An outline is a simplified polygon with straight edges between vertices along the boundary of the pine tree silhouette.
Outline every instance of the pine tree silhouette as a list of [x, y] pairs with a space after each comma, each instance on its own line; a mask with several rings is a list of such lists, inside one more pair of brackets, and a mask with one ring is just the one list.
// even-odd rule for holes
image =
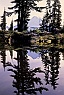
[[61, 9], [60, 11], [61, 5], [59, 0], [47, 0], [46, 8], [46, 12], [45, 16], [44, 16], [42, 21], [41, 30], [44, 31], [45, 30], [53, 33], [61, 29]]
[[6, 12], [4, 7], [4, 12], [2, 17], [1, 15], [1, 25], [0, 23], [1, 29], [5, 31], [6, 29]]
[[18, 16], [16, 20], [14, 21], [17, 21], [17, 28], [19, 32], [23, 32], [22, 31], [27, 29], [27, 23], [28, 23], [31, 10], [33, 10], [33, 9], [37, 11], [41, 12], [42, 9], [46, 7], [37, 7], [37, 2], [41, 1], [43, 0], [15, 0], [10, 3], [14, 3], [16, 5], [8, 9], [14, 9], [14, 13], [17, 14], [18, 14]]

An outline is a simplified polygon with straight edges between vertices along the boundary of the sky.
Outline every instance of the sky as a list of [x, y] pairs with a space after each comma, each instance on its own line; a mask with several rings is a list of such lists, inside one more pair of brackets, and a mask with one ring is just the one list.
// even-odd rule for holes
[[[0, 0], [0, 16], [4, 15], [3, 14], [4, 8], [5, 6], [6, 11], [9, 11], [8, 7], [11, 6], [13, 6], [10, 2], [14, 0]], [[33, 10], [31, 12], [30, 18], [33, 18], [31, 17], [36, 16], [40, 18], [43, 18], [44, 14], [44, 8], [41, 13], [37, 12]], [[64, 0], [60, 0], [61, 6], [62, 18], [62, 25], [64, 21]], [[15, 19], [17, 17], [14, 15], [10, 17], [7, 17], [7, 24], [9, 25], [12, 19]], [[45, 6], [46, 4], [46, 0], [42, 0], [39, 4], [38, 2], [38, 6]], [[1, 18], [0, 20], [1, 22]]]

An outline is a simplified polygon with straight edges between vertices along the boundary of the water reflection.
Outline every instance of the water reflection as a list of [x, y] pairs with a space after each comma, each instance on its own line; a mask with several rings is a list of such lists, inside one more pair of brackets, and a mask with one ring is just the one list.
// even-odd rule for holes
[[[57, 81], [59, 81], [59, 77], [60, 63], [61, 59], [60, 58], [60, 52], [62, 52], [62, 56], [64, 56], [63, 49], [59, 49], [54, 47], [44, 48], [46, 47], [38, 47], [34, 48], [32, 47], [28, 47], [28, 48], [24, 46], [24, 49], [23, 47], [19, 48], [16, 49], [15, 47], [14, 50], [11, 47], [7, 48], [6, 49], [4, 45], [4, 47], [1, 51], [0, 49], [1, 63], [2, 65], [3, 63], [4, 72], [7, 67], [7, 72], [10, 72], [10, 78], [12, 78], [12, 87], [14, 88], [14, 92], [10, 94], [15, 95], [39, 95], [43, 94], [42, 95], [44, 94], [42, 93], [44, 90], [48, 92], [50, 94], [48, 90], [51, 88], [48, 88], [48, 85], [52, 86], [52, 87], [57, 93], [57, 89], [60, 83]], [[38, 59], [37, 58], [38, 56], [40, 57], [41, 55], [43, 70], [40, 65], [40, 67], [38, 66], [35, 67], [35, 64], [33, 69], [32, 67], [31, 69], [29, 61], [31, 59], [28, 59], [28, 55], [31, 56], [32, 53], [33, 55], [33, 51], [35, 55], [35, 59], [32, 60]], [[7, 50], [9, 50], [10, 56], [12, 61], [8, 60], [7, 62], [7, 57], [8, 55], [6, 53]], [[36, 75], [39, 74], [41, 73], [41, 75], [44, 75], [43, 78], [39, 76]], [[14, 55], [14, 51], [17, 52]], [[45, 85], [42, 84], [46, 83], [45, 84]], [[55, 94], [58, 95], [58, 94], [59, 93]], [[31, 54], [29, 54], [30, 52]], [[38, 53], [39, 55], [37, 55]], [[54, 95], [53, 93], [52, 95]]]
[[6, 64], [5, 66], [6, 62], [6, 52], [7, 51], [3, 50], [0, 52], [1, 58], [1, 63], [3, 64], [4, 72], [5, 70]]
[[53, 47], [51, 47], [48, 51], [43, 54], [41, 51], [41, 56], [43, 64], [44, 64], [45, 76], [46, 85], [49, 84], [51, 84], [53, 87], [53, 89], [56, 89], [58, 84], [57, 81], [59, 79], [58, 76], [59, 72], [60, 58], [59, 59], [60, 55], [59, 57], [59, 51]]
[[[45, 90], [49, 90], [48, 89], [43, 87], [43, 84], [40, 78], [36, 76], [36, 73], [45, 73], [39, 68], [37, 68], [37, 67], [32, 70], [31, 68], [30, 70], [30, 68], [27, 57], [27, 50], [23, 50], [23, 49], [15, 51], [17, 52], [17, 58], [14, 59], [18, 61], [16, 62], [19, 64], [15, 65], [16, 64], [12, 65], [12, 64], [8, 62], [7, 64], [6, 62], [7, 66], [11, 66], [13, 68], [7, 70], [10, 71], [14, 73], [15, 74], [10, 76], [14, 78], [13, 83], [13, 88], [14, 86], [17, 90], [13, 92], [16, 93], [16, 95], [20, 95], [22, 92], [22, 95], [24, 95], [28, 94], [26, 95], [31, 94], [37, 94], [37, 92], [38, 90], [41, 94], [43, 89]], [[39, 85], [41, 86], [36, 86]]]

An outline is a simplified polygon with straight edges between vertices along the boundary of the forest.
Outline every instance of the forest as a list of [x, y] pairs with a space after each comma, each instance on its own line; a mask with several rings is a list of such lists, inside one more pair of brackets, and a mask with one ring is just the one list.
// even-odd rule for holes
[[[64, 69], [64, 29], [64, 25], [62, 25], [62, 18], [61, 5], [60, 0], [46, 0], [46, 5], [44, 6], [38, 6], [38, 3], [42, 1], [44, 2], [44, 0], [11, 0], [12, 7], [8, 6], [8, 10], [9, 10], [8, 12], [4, 6], [4, 10], [2, 16], [1, 14], [0, 33], [0, 77], [1, 75], [0, 82], [0, 95], [61, 95], [59, 94], [64, 95], [64, 73], [63, 75]], [[45, 11], [44, 17], [42, 13], [42, 17], [40, 25], [40, 27], [32, 30], [28, 31], [28, 22], [30, 21], [30, 17], [31, 11], [35, 11], [41, 13], [44, 9]], [[10, 24], [8, 30], [6, 29], [7, 25], [7, 18], [11, 17], [12, 15], [16, 15], [17, 18], [15, 20], [14, 18], [10, 19]], [[15, 29], [14, 26], [14, 22], [17, 27]]]
[[[43, 34], [46, 35], [51, 34], [49, 35], [54, 35], [54, 37], [52, 38], [56, 39], [54, 38], [58, 39], [57, 38], [55, 35], [56, 34], [60, 35], [59, 34], [59, 33], [62, 34], [61, 38], [63, 38], [64, 24], [62, 27], [61, 23], [62, 21], [61, 16], [62, 18], [61, 7], [60, 0], [46, 0], [46, 6], [39, 7], [37, 4], [38, 3], [42, 1], [43, 0], [27, 0], [29, 1], [25, 0], [13, 0], [15, 1], [11, 1], [12, 5], [14, 4], [14, 6], [10, 7], [8, 7], [9, 11], [8, 13], [5, 9], [4, 7], [4, 10], [3, 15], [1, 17], [1, 22], [0, 26], [1, 28], [1, 32], [4, 31], [5, 31], [5, 39], [9, 39], [10, 37], [13, 38], [14, 41], [18, 39], [19, 37], [19, 40], [24, 39], [28, 38], [26, 39], [29, 40], [33, 37], [35, 38], [35, 35], [37, 35], [36, 38], [40, 37], [38, 36], [43, 36]], [[40, 25], [40, 27], [39, 28], [34, 30], [30, 30], [30, 31], [29, 33], [27, 29], [28, 27], [27, 25], [30, 20], [30, 16], [31, 10], [36, 10], [36, 12], [42, 12], [43, 9], [45, 9], [45, 14], [42, 18]], [[6, 26], [7, 22], [6, 21], [6, 17], [9, 17], [13, 14], [17, 15], [17, 19], [15, 20], [12, 19], [10, 25], [10, 26], [8, 30], [7, 32], [6, 30]], [[13, 30], [14, 25], [13, 27], [14, 20], [17, 25], [17, 27]], [[39, 38], [39, 41], [41, 41], [44, 39], [40, 40]], [[47, 37], [46, 40], [48, 40]], [[59, 37], [60, 39], [60, 36]]]

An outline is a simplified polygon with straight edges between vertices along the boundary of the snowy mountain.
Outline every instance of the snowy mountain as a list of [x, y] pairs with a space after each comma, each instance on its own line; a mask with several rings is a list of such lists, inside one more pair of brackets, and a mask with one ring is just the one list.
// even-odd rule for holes
[[[35, 16], [33, 17], [32, 17], [28, 23], [27, 27], [29, 28], [27, 29], [28, 31], [38, 29], [39, 28], [42, 21], [41, 18], [39, 18]], [[17, 28], [17, 25], [15, 25], [13, 29]], [[7, 30], [10, 28], [7, 26], [6, 29]]]
[[28, 31], [32, 30], [37, 29], [39, 28], [41, 23], [41, 19], [35, 16], [31, 18], [28, 24]]

